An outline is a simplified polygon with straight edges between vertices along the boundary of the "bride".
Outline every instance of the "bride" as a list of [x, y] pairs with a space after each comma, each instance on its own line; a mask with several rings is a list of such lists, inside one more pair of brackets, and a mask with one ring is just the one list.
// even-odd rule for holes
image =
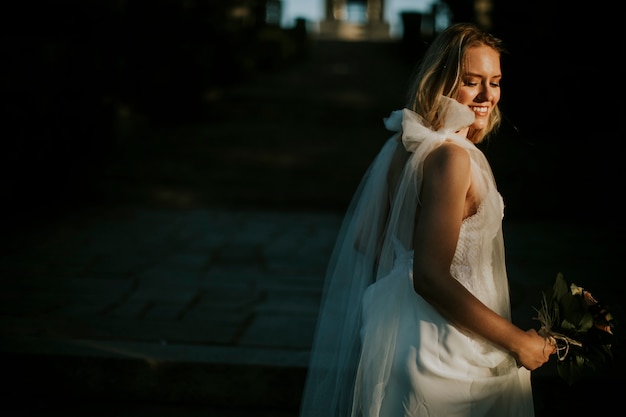
[[534, 415], [530, 372], [547, 362], [555, 348], [532, 329], [525, 331], [511, 323], [509, 295], [502, 231], [504, 203], [498, 191], [487, 159], [476, 146], [500, 124], [501, 41], [471, 24], [458, 23], [444, 30], [427, 50], [412, 81], [406, 108], [391, 113], [384, 123], [393, 133], [365, 174], [348, 209], [329, 265], [301, 408], [301, 417], [402, 417], [407, 416], [450, 417], [489, 416], [496, 417], [526, 417]]

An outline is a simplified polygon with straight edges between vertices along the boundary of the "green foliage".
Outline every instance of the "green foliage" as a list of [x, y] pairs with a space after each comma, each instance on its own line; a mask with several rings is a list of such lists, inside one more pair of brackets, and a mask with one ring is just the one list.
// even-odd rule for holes
[[589, 292], [575, 284], [568, 284], [562, 273], [558, 273], [553, 286], [543, 293], [544, 299], [537, 319], [543, 324], [539, 332], [545, 336], [553, 338], [557, 345], [557, 369], [559, 376], [569, 384], [573, 384], [589, 373], [599, 371], [613, 360], [611, 348], [614, 339], [613, 330], [613, 317], [605, 306], [596, 301]]

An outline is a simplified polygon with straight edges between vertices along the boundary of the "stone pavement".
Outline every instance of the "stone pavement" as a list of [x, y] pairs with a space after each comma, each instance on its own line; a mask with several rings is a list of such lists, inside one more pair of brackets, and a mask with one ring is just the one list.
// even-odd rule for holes
[[[3, 283], [0, 307], [0, 338], [5, 380], [12, 381], [4, 399], [27, 393], [29, 400], [12, 403], [10, 416], [77, 415], [125, 416], [152, 415], [177, 415], [234, 416], [243, 415], [296, 416], [322, 289], [324, 270], [342, 217], [339, 212], [257, 211], [210, 209], [185, 210], [121, 207], [100, 208], [69, 214], [42, 227], [22, 230], [2, 253], [0, 267]], [[505, 224], [515, 321], [522, 325], [536, 327], [531, 318], [541, 290], [551, 284], [559, 269], [582, 286], [587, 282], [619, 313], [623, 283], [613, 281], [623, 247], [608, 244], [615, 229], [556, 223], [524, 222]], [[546, 415], [565, 398], [551, 398], [551, 392], [569, 396], [581, 389], [591, 394], [589, 386], [566, 387], [555, 377], [553, 363], [535, 374], [539, 415]]]
[[[122, 399], [129, 395], [155, 400], [157, 393], [161, 399], [182, 402], [196, 399], [217, 406], [296, 408], [313, 333], [325, 266], [340, 221], [336, 214], [322, 213], [259, 212], [207, 210], [181, 211], [138, 209], [116, 209], [79, 214], [49, 225], [44, 229], [21, 235], [1, 261], [4, 290], [2, 294], [1, 336], [3, 353], [17, 354], [31, 366], [32, 357], [54, 357], [55, 366], [49, 370], [80, 390], [83, 376], [75, 374], [76, 362], [67, 358], [82, 358], [81, 372], [94, 372], [86, 377], [110, 396]], [[176, 379], [162, 383], [161, 378], [172, 373], [196, 374], [202, 368], [202, 373], [193, 377], [199, 384]], [[281, 375], [279, 393], [271, 384], [283, 369], [298, 370], [288, 384]], [[243, 367], [250, 367], [251, 388], [239, 385], [245, 380]], [[159, 386], [133, 381], [142, 376], [147, 379], [159, 378]], [[234, 393], [229, 393], [235, 381], [224, 381], [225, 368], [238, 382]], [[15, 370], [19, 375], [24, 364]], [[240, 390], [250, 390], [245, 396]]]

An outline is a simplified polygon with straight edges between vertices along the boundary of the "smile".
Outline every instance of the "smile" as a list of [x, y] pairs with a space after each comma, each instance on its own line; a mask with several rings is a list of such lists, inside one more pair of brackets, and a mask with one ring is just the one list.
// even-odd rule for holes
[[488, 110], [488, 107], [484, 107], [470, 106], [470, 109], [476, 113], [481, 114], [486, 114]]

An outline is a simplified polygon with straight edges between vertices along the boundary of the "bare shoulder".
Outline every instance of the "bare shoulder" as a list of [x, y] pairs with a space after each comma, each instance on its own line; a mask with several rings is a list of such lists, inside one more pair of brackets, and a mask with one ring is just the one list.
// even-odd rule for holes
[[467, 217], [472, 210], [471, 201], [468, 201], [468, 194], [471, 188], [471, 160], [468, 150], [457, 144], [449, 142], [445, 142], [429, 153], [424, 162], [422, 197], [422, 210], [439, 219], [446, 218], [454, 218], [459, 220], [459, 228], [461, 219]]
[[470, 170], [470, 156], [467, 150], [461, 146], [452, 142], [445, 142], [433, 150], [427, 157], [425, 161], [425, 169], [429, 171], [433, 170], [444, 173], [442, 172], [465, 174]]

